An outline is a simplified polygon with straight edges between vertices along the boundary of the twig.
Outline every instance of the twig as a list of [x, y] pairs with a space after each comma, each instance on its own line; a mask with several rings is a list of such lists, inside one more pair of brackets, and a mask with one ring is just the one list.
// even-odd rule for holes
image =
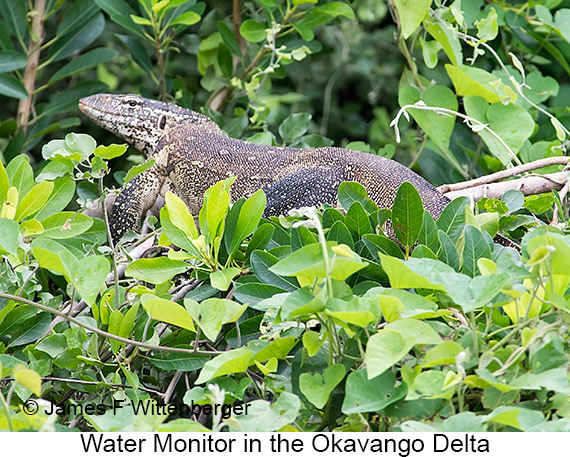
[[188, 349], [176, 347], [171, 347], [154, 345], [118, 336], [101, 330], [91, 326], [73, 317], [69, 316], [62, 312], [49, 307], [15, 295], [3, 293], [0, 292], [0, 298], [4, 298], [32, 306], [36, 308], [64, 318], [65, 319], [85, 329], [101, 336], [119, 341], [123, 343], [130, 344], [135, 346], [153, 350], [191, 354], [209, 355], [213, 356], [219, 354], [219, 351], [200, 351], [193, 349]]

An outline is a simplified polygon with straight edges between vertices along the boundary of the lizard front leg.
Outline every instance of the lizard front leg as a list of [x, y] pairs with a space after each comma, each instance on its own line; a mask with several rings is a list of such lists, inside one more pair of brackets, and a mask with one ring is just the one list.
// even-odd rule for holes
[[165, 178], [159, 174], [154, 167], [137, 176], [128, 182], [124, 187], [113, 204], [109, 223], [112, 238], [115, 242], [119, 241], [123, 234], [130, 230], [140, 231], [143, 215], [153, 206], [157, 199]]

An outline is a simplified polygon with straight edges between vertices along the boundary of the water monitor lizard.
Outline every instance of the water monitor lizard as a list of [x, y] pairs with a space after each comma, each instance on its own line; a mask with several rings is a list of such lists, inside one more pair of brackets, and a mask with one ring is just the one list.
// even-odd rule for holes
[[[238, 176], [231, 190], [232, 199], [248, 196], [259, 189], [263, 189], [268, 199], [264, 216], [286, 214], [290, 209], [323, 204], [336, 204], [338, 187], [342, 181], [357, 181], [365, 187], [370, 198], [381, 208], [391, 208], [398, 188], [405, 181], [412, 183], [419, 192], [425, 208], [437, 219], [450, 200], [437, 191], [430, 183], [398, 162], [372, 154], [335, 147], [301, 149], [260, 145], [224, 136], [218, 125], [206, 116], [173, 104], [147, 99], [137, 95], [98, 94], [80, 99], [80, 110], [99, 125], [122, 138], [155, 161], [153, 166], [127, 183], [113, 204], [110, 219], [112, 237], [117, 240], [127, 231], [140, 229], [143, 215], [156, 201], [159, 195], [170, 190], [183, 199], [192, 213], [197, 214], [202, 205], [203, 194], [213, 184], [230, 176]], [[503, 239], [505, 245], [510, 241]]]

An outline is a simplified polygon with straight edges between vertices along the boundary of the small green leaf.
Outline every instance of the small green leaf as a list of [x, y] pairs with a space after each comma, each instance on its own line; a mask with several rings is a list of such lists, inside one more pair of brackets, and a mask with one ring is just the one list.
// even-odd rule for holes
[[131, 13], [130, 17], [132, 21], [136, 24], [140, 25], [144, 25], [151, 26], [152, 24], [150, 20], [146, 18], [132, 14]]
[[264, 41], [266, 38], [266, 27], [262, 24], [251, 19], [248, 19], [242, 23], [240, 27], [240, 33], [246, 40], [254, 43]]
[[229, 287], [233, 279], [236, 275], [240, 273], [240, 269], [236, 267], [231, 267], [221, 270], [215, 271], [210, 274], [210, 282], [213, 287], [221, 291], [226, 291]]
[[12, 374], [16, 382], [22, 386], [25, 387], [31, 391], [38, 397], [41, 395], [41, 385], [42, 383], [40, 375], [34, 371], [28, 368], [25, 365], [21, 364], [15, 366], [12, 370]]
[[240, 348], [238, 349], [230, 350], [216, 357], [205, 364], [198, 378], [195, 382], [197, 384], [202, 384], [213, 378], [229, 374], [238, 373], [242, 373], [246, 371], [252, 356], [253, 355], [251, 350], [244, 348]]
[[110, 160], [114, 158], [118, 157], [124, 154], [128, 150], [128, 145], [124, 144], [120, 145], [116, 144], [112, 144], [107, 146], [101, 145], [97, 147], [94, 151], [94, 155], [100, 157], [105, 160]]
[[477, 28], [477, 35], [483, 42], [487, 41], [491, 41], [497, 37], [498, 33], [497, 13], [495, 9], [491, 8], [486, 18], [483, 18], [475, 22], [474, 24]]
[[285, 143], [291, 143], [303, 135], [309, 128], [312, 116], [308, 113], [295, 113], [288, 116], [279, 126], [279, 133]]
[[184, 307], [172, 301], [157, 297], [151, 294], [144, 294], [141, 298], [143, 306], [152, 319], [164, 322], [195, 332], [195, 327], [190, 314]]
[[174, 25], [180, 25], [178, 24], [189, 26], [198, 23], [201, 19], [200, 15], [192, 11], [188, 11], [178, 16], [168, 24], [171, 26]]
[[128, 182], [138, 175], [151, 168], [154, 164], [155, 160], [151, 159], [139, 165], [137, 165], [133, 167], [129, 170], [124, 178], [124, 182], [126, 183]]
[[341, 364], [337, 364], [329, 367], [324, 370], [323, 374], [317, 373], [313, 375], [309, 373], [302, 373], [299, 377], [299, 389], [316, 408], [320, 409], [324, 407], [327, 402], [329, 397], [333, 390], [343, 379], [347, 369]]

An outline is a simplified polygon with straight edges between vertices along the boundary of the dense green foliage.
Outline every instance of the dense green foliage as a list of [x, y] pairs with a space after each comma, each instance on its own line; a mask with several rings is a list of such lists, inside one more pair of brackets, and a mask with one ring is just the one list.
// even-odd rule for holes
[[[265, 144], [313, 147], [336, 144], [397, 158], [436, 183], [453, 182], [567, 152], [570, 64], [570, 4], [557, 0], [507, 2], [411, 0], [338, 2], [291, 0], [243, 1], [233, 13], [231, 2], [157, 0], [34, 1], [43, 11], [27, 15], [28, 2], [0, 0], [3, 24], [0, 33], [0, 98], [6, 107], [0, 125], [0, 319], [0, 429], [191, 430], [274, 431], [278, 430], [419, 431], [570, 430], [569, 348], [570, 270], [567, 188], [528, 198], [516, 189], [474, 204], [465, 196], [454, 200], [436, 222], [424, 209], [416, 189], [407, 182], [400, 187], [393, 210], [379, 209], [357, 183], [343, 183], [338, 192], [340, 208], [305, 208], [271, 220], [262, 219], [266, 201], [262, 191], [231, 203], [232, 178], [209, 188], [200, 213], [192, 215], [178, 197], [168, 192], [159, 216], [148, 218], [146, 235], [127, 234], [116, 246], [108, 242], [107, 213], [95, 218], [85, 211], [106, 198], [109, 185], [120, 185], [145, 169], [144, 158], [90, 124], [79, 126], [77, 99], [102, 91], [131, 92], [172, 101], [209, 115], [230, 135]], [[151, 403], [249, 405], [248, 415], [135, 414], [133, 407]], [[521, 253], [492, 242], [498, 232], [521, 240]], [[110, 408], [115, 400], [127, 402], [118, 411], [89, 408]], [[48, 415], [49, 403], [64, 407], [58, 415]], [[391, 221], [397, 242], [386, 235], [386, 221]], [[560, 171], [562, 166], [552, 165], [536, 173]], [[29, 70], [32, 59], [38, 58], [37, 72]], [[37, 397], [39, 410], [29, 414]]]

